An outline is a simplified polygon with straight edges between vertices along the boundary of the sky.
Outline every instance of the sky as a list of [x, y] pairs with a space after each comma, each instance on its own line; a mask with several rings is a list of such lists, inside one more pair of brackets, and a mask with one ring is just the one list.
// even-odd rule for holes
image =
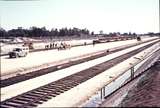
[[154, 32], [159, 32], [159, 0], [0, 0], [0, 26], [6, 30], [15, 29], [13, 28], [22, 27], [28, 29], [33, 26], [40, 27], [45, 27], [50, 30], [53, 28], [61, 28], [65, 27], [70, 28], [76, 27], [81, 29], [86, 28], [97, 33], [102, 30], [104, 33], [117, 32], [122, 32], [120, 33], [129, 32], [143, 33]]

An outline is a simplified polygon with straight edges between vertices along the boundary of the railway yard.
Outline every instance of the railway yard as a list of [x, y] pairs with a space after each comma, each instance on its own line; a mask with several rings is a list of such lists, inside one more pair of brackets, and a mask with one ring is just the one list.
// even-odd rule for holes
[[[157, 37], [143, 37], [141, 41], [137, 41], [136, 39], [124, 40], [117, 41], [111, 42], [105, 42], [101, 43], [84, 45], [75, 47], [71, 47], [70, 49], [62, 50], [53, 49], [49, 50], [34, 51], [29, 53], [26, 57], [14, 58], [9, 58], [8, 55], [1, 56], [1, 108], [19, 108], [42, 107], [65, 107], [63, 106], [72, 107], [95, 107], [118, 106], [136, 106], [141, 105], [145, 106], [142, 102], [139, 104], [131, 104], [134, 99], [126, 93], [130, 94], [130, 90], [135, 93], [131, 95], [140, 96], [134, 91], [137, 91], [131, 87], [135, 86], [144, 74], [147, 70], [151, 70], [155, 63], [159, 65], [160, 51], [160, 39]], [[152, 102], [152, 107], [158, 105], [156, 100], [155, 105]], [[160, 92], [158, 87], [155, 94]], [[157, 83], [159, 82], [159, 78], [157, 76]], [[155, 95], [150, 95], [153, 97]], [[128, 99], [130, 101], [125, 101]], [[160, 70], [156, 70], [157, 72]]]

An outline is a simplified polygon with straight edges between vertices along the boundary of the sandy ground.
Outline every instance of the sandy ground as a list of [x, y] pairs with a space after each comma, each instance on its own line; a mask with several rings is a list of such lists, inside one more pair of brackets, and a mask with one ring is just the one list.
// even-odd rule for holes
[[[92, 45], [76, 47], [69, 50], [64, 50], [60, 51], [54, 50], [43, 51], [30, 53], [27, 57], [23, 57], [14, 59], [9, 59], [9, 57], [7, 56], [0, 57], [1, 63], [1, 74], [2, 76], [13, 72], [20, 71], [20, 72], [30, 68], [34, 68], [38, 66], [47, 65], [49, 63], [56, 62], [54, 61], [62, 60], [67, 58], [74, 57], [89, 53], [102, 50], [111, 48], [123, 45], [132, 44], [130, 43], [135, 43], [138, 41], [134, 40], [127, 40], [126, 42], [122, 41], [107, 43], [95, 45], [94, 48]], [[155, 38], [156, 37], [151, 37], [153, 38], [147, 38], [143, 39], [143, 41]]]
[[[96, 76], [73, 88], [68, 91], [64, 92], [66, 93], [61, 94], [41, 105], [38, 107], [48, 107], [50, 106], [55, 107], [74, 106], [74, 107], [82, 104], [92, 96], [96, 93], [96, 91], [100, 90], [100, 88], [104, 87], [106, 84], [115, 79], [111, 79], [117, 77], [126, 70], [130, 68], [130, 63], [138, 62], [138, 60], [134, 60], [136, 59], [133, 57], [138, 57], [138, 58], [142, 56], [142, 55], [147, 56], [149, 53], [150, 52], [156, 48], [154, 47], [153, 46], [151, 51], [151, 48], [149, 48], [144, 51], [140, 52], [140, 53], [135, 55], [135, 56], [130, 58], [123, 62], [116, 65], [100, 74]], [[146, 54], [143, 53], [145, 52]]]
[[[23, 44], [22, 43], [16, 44], [10, 44], [0, 43], [0, 48], [1, 46], [0, 51], [0, 55], [7, 54], [15, 48], [19, 47], [17, 46], [22, 46]], [[71, 46], [80, 45], [84, 45], [84, 42], [88, 43], [86, 44], [91, 44], [93, 40], [69, 40], [71, 41], [67, 40], [69, 41], [63, 41], [64, 42], [70, 44]], [[45, 49], [45, 45], [50, 45], [50, 43], [53, 43], [53, 42], [51, 41], [45, 41], [47, 42], [42, 42], [34, 43], [33, 46], [34, 49]], [[62, 41], [56, 41], [57, 42], [54, 42], [55, 43], [57, 43], [57, 45], [60, 45]]]
[[126, 86], [117, 91], [115, 91], [117, 92], [113, 94], [108, 97], [101, 103], [99, 107], [115, 107], [119, 105], [124, 98], [125, 98], [129, 91], [130, 90], [136, 86], [138, 82], [143, 76], [139, 77], [136, 81], [130, 83]]
[[141, 76], [136, 80], [131, 82], [122, 88], [112, 95], [107, 98], [106, 99], [99, 107], [134, 107], [160, 107], [160, 72], [160, 61], [157, 62], [157, 63], [147, 70], [145, 74]]
[[[145, 44], [137, 46], [114, 53], [106, 56], [102, 57], [86, 62], [76, 65], [63, 69], [57, 71], [44, 75], [34, 78], [18, 83], [2, 88], [1, 89], [1, 100], [4, 100], [10, 97], [16, 96], [17, 95], [28, 91], [33, 89], [44, 85], [52, 82], [65, 77], [81, 71], [83, 70], [91, 67], [106, 61], [109, 60], [110, 60], [120, 55], [122, 55], [133, 50], [138, 48], [142, 46], [144, 46], [148, 43], [144, 43], [146, 44], [144, 45]], [[25, 86], [25, 90], [24, 88]], [[42, 83], [39, 83], [40, 82]], [[28, 85], [30, 86], [27, 86]]]
[[[67, 58], [80, 55], [91, 52], [98, 50], [100, 50], [106, 48], [112, 48], [108, 46], [110, 45], [117, 46], [123, 44], [124, 42], [117, 42], [118, 43], [114, 43], [110, 44], [112, 43], [97, 45], [93, 48], [94, 47], [90, 45], [88, 46], [82, 46], [75, 48], [73, 48], [69, 50], [64, 50], [60, 51], [54, 50], [47, 51], [35, 52], [31, 53], [24, 58], [9, 59], [8, 56], [2, 57], [1, 58], [1, 72], [2, 76], [3, 74], [11, 71], [22, 70], [24, 69], [22, 68], [27, 68], [36, 66], [51, 62]], [[133, 40], [131, 41], [125, 42], [125, 45], [127, 43], [131, 43], [136, 41]], [[106, 46], [108, 47], [105, 47]]]
[[[49, 79], [51, 81], [53, 81], [54, 77], [55, 79], [59, 77], [59, 78], [63, 76], [61, 75], [66, 75], [66, 71], [68, 75], [69, 72], [72, 72], [76, 70], [77, 71], [78, 71], [77, 69], [81, 69], [86, 66], [87, 67], [89, 66], [85, 64], [87, 63], [82, 63], [84, 64], [79, 64], [79, 66], [81, 67], [77, 68], [77, 64], [76, 66], [69, 67], [71, 71], [67, 71], [67, 69], [61, 70], [57, 71], [59, 72], [54, 73], [48, 74], [48, 77], [47, 75], [41, 76], [37, 78], [36, 79], [35, 81], [37, 82], [33, 82], [34, 79], [31, 79], [26, 82], [29, 82], [24, 84], [22, 81], [21, 85], [22, 84], [21, 86], [15, 86], [16, 84], [14, 85], [9, 86], [9, 89], [8, 86], [6, 90], [5, 88], [3, 89], [2, 87], [1, 91], [2, 89], [1, 94], [2, 92], [1, 96], [5, 95], [8, 96], [11, 94], [14, 95], [16, 95], [15, 92], [20, 93], [20, 88], [24, 93], [24, 90], [30, 89], [32, 88], [33, 89], [31, 86], [36, 86], [34, 85], [38, 86], [38, 84], [47, 83], [48, 83]], [[100, 62], [102, 61], [98, 59], [99, 63]], [[110, 75], [106, 74], [109, 76], [107, 76], [108, 79]], [[107, 56], [107, 57], [111, 59], [111, 57]], [[62, 72], [63, 70], [63, 73], [60, 73], [60, 71]], [[101, 76], [98, 77], [101, 79]], [[120, 54], [116, 54], [117, 56]], [[107, 59], [103, 59], [101, 60], [105, 60]], [[17, 85], [21, 84], [19, 83], [17, 84]], [[94, 65], [93, 62], [92, 65]], [[103, 75], [102, 75], [103, 77], [105, 76]], [[85, 85], [84, 85], [85, 87], [87, 86]], [[50, 75], [52, 74], [52, 76]], [[42, 78], [43, 76], [43, 80]], [[106, 76], [105, 78], [106, 80]], [[41, 81], [40, 79], [41, 77]], [[93, 82], [92, 80], [91, 82]], [[82, 93], [84, 93], [83, 91]], [[123, 52], [124, 54], [124, 51]], [[97, 64], [97, 61], [96, 62]], [[55, 75], [56, 74], [58, 75]], [[25, 89], [24, 88], [25, 86]]]
[[122, 100], [122, 103], [118, 106], [123, 107], [160, 107], [160, 60], [159, 58], [159, 62], [158, 62], [153, 66], [146, 72], [145, 77], [144, 77], [138, 82], [137, 86], [130, 90], [126, 97]]

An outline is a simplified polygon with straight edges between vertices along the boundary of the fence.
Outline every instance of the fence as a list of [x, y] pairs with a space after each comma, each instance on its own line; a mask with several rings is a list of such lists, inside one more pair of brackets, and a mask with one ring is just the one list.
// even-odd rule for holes
[[[151, 47], [130, 58], [107, 70], [91, 79], [87, 80], [87, 81], [60, 95], [59, 95], [50, 101], [49, 103], [53, 103], [50, 105], [54, 105], [51, 107], [64, 107], [62, 106], [69, 107], [75, 107], [79, 106], [83, 107], [90, 106], [96, 106], [101, 103], [104, 99], [106, 97], [113, 93], [116, 90], [121, 87], [128, 81], [132, 80], [137, 76], [139, 75], [147, 69], [152, 65], [153, 65], [156, 60], [160, 57], [159, 52], [160, 54], [160, 43], [157, 43]], [[44, 104], [45, 107], [47, 107], [47, 104]], [[40, 106], [43, 107], [43, 106], [44, 105]]]

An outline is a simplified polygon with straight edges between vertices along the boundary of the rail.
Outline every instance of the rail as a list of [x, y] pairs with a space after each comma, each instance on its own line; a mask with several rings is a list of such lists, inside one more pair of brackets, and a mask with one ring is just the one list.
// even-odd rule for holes
[[[125, 82], [125, 81], [116, 87], [115, 88], [114, 90], [107, 94], [107, 92], [106, 94], [104, 88], [113, 82], [114, 82], [121, 76], [125, 74], [123, 73], [127, 73], [131, 76], [127, 77], [131, 80], [138, 75], [137, 72], [137, 71], [144, 71], [152, 65], [159, 57], [160, 47], [160, 43], [158, 43], [153, 46], [148, 48], [145, 50], [126, 60], [111, 68], [96, 76], [95, 77], [88, 80], [82, 84], [79, 85], [62, 94], [57, 96], [53, 99], [39, 106], [40, 107], [47, 107], [51, 105], [53, 106], [51, 107], [64, 107], [62, 106], [69, 107], [75, 107], [84, 105], [87, 101], [91, 99], [91, 97], [98, 93], [100, 90], [101, 94], [100, 92], [101, 101], [103, 101], [104, 97], [105, 97], [113, 92], [122, 86]], [[136, 67], [141, 64], [142, 65], [144, 65], [144, 63], [147, 63], [147, 67], [146, 65], [144, 69], [144, 67], [140, 70]]]
[[[29, 73], [37, 72], [39, 73], [37, 74], [38, 76], [39, 74], [40, 73], [44, 73], [44, 74], [47, 72], [42, 72], [44, 70], [47, 69], [48, 71], [49, 67], [51, 69], [52, 67], [52, 70], [55, 70], [57, 66], [55, 65], [56, 63], [59, 67], [59, 65], [63, 65], [60, 69], [62, 69], [64, 66], [66, 69], [66, 65], [65, 67], [64, 64], [67, 64], [67, 66], [72, 66], [68, 64], [70, 64], [71, 61], [72, 63], [72, 64], [76, 64], [74, 63], [73, 62], [79, 61], [80, 64], [81, 63], [83, 62], [80, 62], [82, 60], [84, 62], [87, 62], [83, 60], [81, 59], [86, 59], [87, 57], [89, 61], [90, 60], [92, 60], [88, 58], [92, 58], [97, 58], [92, 56], [96, 56], [101, 55], [103, 56], [107, 54], [110, 54], [111, 52], [115, 52], [120, 50], [121, 48], [121, 50], [125, 48], [129, 48], [135, 45], [135, 46], [138, 45], [152, 41], [156, 40], [157, 39], [149, 40], [143, 42], [133, 43], [126, 45], [115, 47], [110, 49], [106, 49], [102, 50], [89, 53], [80, 55], [81, 56], [66, 58], [67, 59], [63, 59], [59, 61], [51, 63], [43, 64], [44, 69], [43, 67], [43, 69], [41, 68], [42, 64], [41, 66], [32, 67], [28, 68], [23, 68], [9, 72], [6, 73], [8, 74], [3, 73], [2, 75], [1, 73], [1, 80], [3, 80], [7, 79], [11, 81], [9, 78], [16, 77], [18, 76], [16, 75], [20, 76], [23, 72], [23, 75]], [[24, 79], [29, 78], [25, 76], [22, 76], [26, 78], [22, 78]], [[41, 72], [38, 72], [38, 71], [42, 71]], [[16, 81], [11, 80], [14, 82]], [[3, 83], [2, 81], [1, 85]], [[6, 82], [8, 83], [7, 85], [10, 83]], [[108, 51], [110, 52], [105, 52]]]
[[[83, 102], [84, 102], [85, 97], [87, 99], [92, 96], [92, 93], [94, 93], [98, 90], [105, 86], [110, 80], [110, 82], [115, 79], [114, 78], [121, 73], [123, 72], [119, 71], [111, 71], [111, 67], [115, 65], [115, 64], [119, 65], [119, 62], [121, 65], [121, 62], [127, 59], [149, 47], [152, 46], [153, 49], [151, 49], [146, 53], [148, 54], [154, 50], [158, 46], [154, 44], [158, 42], [154, 42], [140, 48], [141, 49], [136, 49], [123, 55], [117, 57], [108, 61], [101, 63], [90, 68], [86, 69], [74, 74], [61, 79], [50, 83], [35, 89], [33, 89], [24, 93], [23, 93], [11, 98], [9, 97], [5, 99], [4, 98], [2, 103], [1, 101], [1, 107], [9, 108], [10, 107], [38, 107], [36, 106], [44, 103], [53, 99], [59, 99], [54, 101], [51, 105], [54, 106], [73, 106], [77, 106]], [[109, 75], [105, 75], [106, 73], [107, 72], [103, 72], [107, 69], [113, 73], [107, 73]], [[120, 68], [124, 69], [128, 68], [126, 64], [124, 67], [120, 66]], [[109, 78], [113, 78], [113, 79], [109, 79]], [[59, 105], [58, 104], [58, 103], [55, 102], [59, 102]], [[97, 85], [94, 84], [99, 84]], [[43, 106], [46, 107], [48, 106]]]
[[[84, 103], [83, 107], [89, 107], [90, 105], [94, 106], [98, 106], [106, 99], [119, 90], [131, 82], [138, 79], [138, 78], [144, 74], [146, 70], [150, 68], [160, 57], [160, 50], [157, 50], [157, 51], [150, 55], [145, 59], [139, 63], [132, 67], [128, 70], [116, 77], [114, 81], [109, 84], [108, 84], [102, 88], [101, 89], [96, 95], [92, 96], [92, 98], [88, 101]], [[137, 57], [136, 59], [138, 59]]]

